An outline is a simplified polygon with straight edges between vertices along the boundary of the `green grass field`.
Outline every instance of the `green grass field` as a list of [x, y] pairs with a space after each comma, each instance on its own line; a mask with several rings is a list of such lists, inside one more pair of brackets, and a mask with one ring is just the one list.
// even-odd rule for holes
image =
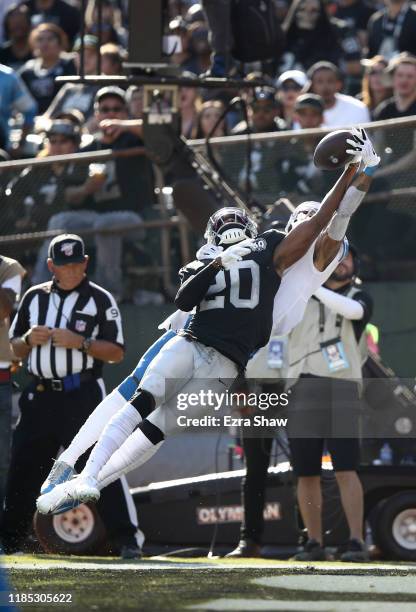
[[244, 560], [238, 561], [202, 559], [186, 559], [155, 557], [131, 562], [105, 558], [42, 556], [3, 557], [13, 588], [20, 593], [71, 593], [73, 603], [59, 604], [22, 605], [21, 609], [28, 608], [41, 611], [67, 609], [72, 612], [90, 610], [126, 610], [130, 609], [150, 611], [173, 610], [271, 610], [311, 612], [416, 612], [416, 564], [361, 564], [321, 563], [307, 564], [262, 560]]

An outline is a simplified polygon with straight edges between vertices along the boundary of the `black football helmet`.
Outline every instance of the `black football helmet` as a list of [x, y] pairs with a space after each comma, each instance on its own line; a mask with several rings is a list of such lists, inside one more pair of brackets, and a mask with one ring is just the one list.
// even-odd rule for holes
[[209, 219], [204, 236], [208, 243], [226, 247], [239, 242], [247, 238], [255, 238], [257, 235], [257, 226], [253, 219], [249, 216], [245, 210], [235, 207], [224, 207], [213, 214]]

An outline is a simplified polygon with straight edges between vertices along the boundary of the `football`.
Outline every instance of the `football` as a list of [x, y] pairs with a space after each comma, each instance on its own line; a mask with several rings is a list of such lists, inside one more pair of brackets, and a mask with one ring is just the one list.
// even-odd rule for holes
[[350, 146], [346, 143], [346, 139], [351, 138], [351, 133], [347, 130], [339, 130], [327, 134], [318, 144], [314, 153], [314, 163], [319, 169], [332, 170], [342, 167], [352, 160], [353, 155], [346, 153], [346, 149]]

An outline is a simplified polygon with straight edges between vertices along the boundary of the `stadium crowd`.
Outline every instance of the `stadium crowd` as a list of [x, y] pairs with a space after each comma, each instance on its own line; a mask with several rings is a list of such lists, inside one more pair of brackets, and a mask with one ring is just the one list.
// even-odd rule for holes
[[[88, 0], [86, 14], [82, 16], [80, 0], [4, 0], [0, 9], [0, 161], [27, 160], [24, 169], [0, 165], [0, 194], [3, 204], [0, 236], [51, 230], [90, 235], [95, 280], [115, 297], [114, 307], [126, 298], [122, 269], [127, 248], [134, 258], [144, 256], [140, 249], [150, 237], [137, 227], [143, 220], [158, 218], [156, 168], [143, 151], [144, 94], [141, 86], [105, 86], [57, 82], [56, 77], [82, 74], [123, 75], [123, 64], [128, 58], [128, 0], [102, 0], [100, 12], [96, 0]], [[169, 61], [182, 70], [183, 76], [262, 79], [266, 85], [239, 90], [180, 87], [178, 99], [181, 135], [190, 140], [248, 134], [294, 133], [321, 127], [332, 129], [416, 115], [416, 6], [404, 0], [268, 0], [263, 2], [265, 14], [259, 16], [262, 25], [272, 10], [271, 55], [258, 50], [266, 58], [253, 61], [246, 40], [255, 41], [255, 20], [251, 25], [246, 12], [234, 13], [231, 0], [171, 0], [166, 3], [167, 16], [165, 34], [173, 37], [176, 45]], [[278, 198], [290, 198], [294, 203], [321, 198], [335, 179], [313, 165], [313, 153], [320, 137], [313, 134], [282, 147], [270, 140], [263, 144], [254, 139], [248, 156], [226, 156], [220, 146], [215, 152], [216, 160], [240, 191], [253, 190], [262, 203], [270, 205]], [[378, 136], [383, 163], [372, 172], [373, 192], [391, 189], [393, 178], [402, 177], [400, 186], [409, 186], [409, 172], [415, 160], [413, 126], [406, 130], [385, 129]], [[12, 253], [28, 272], [25, 283], [30, 286], [50, 280], [50, 236], [43, 243], [15, 242]], [[358, 344], [373, 307], [364, 305], [361, 314], [348, 317], [347, 336], [358, 364]], [[357, 458], [339, 471], [351, 471], [349, 482], [339, 482], [348, 514], [348, 486], [362, 506], [362, 492], [356, 476]], [[304, 521], [312, 535], [312, 558], [322, 558], [321, 524], [303, 508]], [[414, 246], [415, 224], [406, 228], [406, 215], [395, 214], [396, 231], [403, 227], [401, 247], [404, 258]], [[235, 557], [259, 554], [260, 534], [253, 536], [247, 524]], [[349, 521], [356, 548], [348, 551], [356, 560], [368, 558], [362, 539], [362, 507], [355, 525]], [[116, 155], [110, 160], [79, 163], [78, 153], [93, 154], [109, 149]], [[312, 492], [319, 508], [321, 501], [315, 474], [300, 466], [298, 476], [302, 479], [314, 478]], [[31, 328], [17, 336], [26, 356], [37, 344], [25, 339]], [[52, 160], [48, 165], [32, 164], [33, 158], [44, 159], [58, 155], [67, 156], [66, 161]], [[113, 226], [134, 226], [130, 234], [110, 233]], [[238, 93], [244, 102], [237, 110], [228, 104]], [[317, 365], [312, 376], [325, 379], [322, 364]], [[61, 346], [89, 354], [90, 346]], [[349, 287], [356, 275], [353, 268], [345, 283]], [[312, 312], [314, 326], [319, 330], [318, 312]], [[164, 183], [170, 186], [177, 177], [167, 175]], [[367, 221], [371, 223], [372, 206], [366, 207]], [[385, 246], [382, 233], [372, 238]], [[85, 18], [85, 32], [81, 41], [81, 20]], [[297, 376], [312, 374], [307, 368]], [[340, 327], [334, 314], [333, 328]], [[393, 222], [386, 212], [386, 225]], [[5, 246], [1, 254], [11, 255]], [[316, 451], [320, 462], [322, 447]]]
[[[207, 0], [203, 2], [172, 0], [166, 4], [165, 34], [174, 36], [175, 46], [170, 61], [180, 67], [185, 75], [228, 76], [266, 79], [270, 86], [240, 91], [180, 87], [179, 102], [182, 135], [189, 139], [242, 134], [343, 126], [409, 116], [416, 114], [416, 53], [413, 31], [416, 18], [416, 7], [405, 0], [373, 1], [273, 0], [263, 3], [266, 11], [272, 10], [275, 29], [270, 33], [274, 54], [264, 61], [239, 61], [248, 57], [246, 39], [250, 41], [256, 55], [256, 28], [264, 27], [265, 13], [257, 24], [249, 24], [245, 11], [235, 14], [229, 1]], [[143, 90], [137, 86], [103, 89], [99, 85], [59, 83], [55, 77], [79, 74], [82, 66], [85, 74], [121, 75], [128, 56], [128, 2], [121, 0], [103, 0], [101, 31], [98, 38], [98, 8], [95, 0], [88, 0], [85, 17], [84, 58], [80, 62], [81, 3], [77, 0], [28, 0], [16, 3], [9, 0], [2, 3], [0, 35], [0, 159], [5, 160], [98, 151], [134, 149], [143, 145], [140, 131], [125, 122], [130, 119], [139, 120], [143, 117]], [[55, 164], [10, 172], [4, 169], [0, 175], [0, 193], [5, 196], [4, 217], [0, 234], [23, 233], [57, 228], [78, 231], [103, 228], [157, 217], [154, 173], [150, 161], [142, 155], [120, 163], [110, 159], [105, 165]], [[312, 155], [316, 141], [312, 138], [290, 148], [253, 145], [248, 179], [253, 190], [270, 205], [278, 197], [291, 197], [294, 201], [323, 192], [328, 177], [312, 165]], [[413, 162], [413, 128], [404, 135], [389, 133], [390, 156], [386, 165], [375, 174], [375, 190], [388, 187], [390, 178], [409, 169]], [[107, 280], [118, 299], [123, 297], [120, 276], [122, 238], [96, 240], [97, 263], [115, 264]], [[32, 244], [19, 253], [34, 283], [48, 278], [44, 263], [46, 244], [36, 261]], [[243, 190], [247, 185], [247, 160], [231, 161], [217, 153], [231, 182]], [[246, 116], [233, 108], [219, 121], [234, 94], [240, 93], [247, 103]], [[114, 259], [110, 263], [104, 259], [110, 239]], [[142, 181], [129, 181], [133, 175]]]

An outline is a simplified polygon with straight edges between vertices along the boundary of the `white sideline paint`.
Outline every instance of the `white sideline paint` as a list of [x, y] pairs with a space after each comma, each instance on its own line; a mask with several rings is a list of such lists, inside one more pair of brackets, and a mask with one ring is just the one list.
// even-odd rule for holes
[[[415, 576], [376, 576], [340, 575], [332, 576], [319, 574], [321, 575], [314, 575], [312, 581], [310, 575], [293, 575], [265, 577], [258, 578], [251, 581], [255, 584], [282, 589], [289, 589], [328, 593], [387, 594], [416, 594], [416, 583]], [[416, 611], [416, 602], [413, 603]]]
[[245, 611], [254, 612], [261, 611], [308, 612], [415, 612], [415, 602], [391, 602], [359, 601], [355, 602], [349, 601], [312, 601], [308, 600], [300, 601], [276, 600], [242, 599], [224, 599], [215, 600], [205, 603], [189, 606], [188, 609], [210, 611]]

